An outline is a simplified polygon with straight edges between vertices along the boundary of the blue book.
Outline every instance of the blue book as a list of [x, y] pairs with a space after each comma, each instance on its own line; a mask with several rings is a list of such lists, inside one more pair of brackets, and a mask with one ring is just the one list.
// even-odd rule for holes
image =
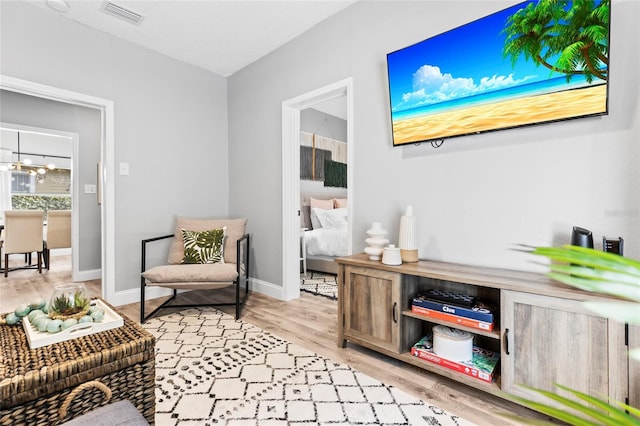
[[428, 294], [414, 296], [412, 303], [413, 305], [449, 314], [472, 319], [488, 323], [493, 323], [495, 320], [495, 309], [476, 299], [470, 307], [464, 307], [450, 303], [446, 303], [442, 301], [429, 298]]

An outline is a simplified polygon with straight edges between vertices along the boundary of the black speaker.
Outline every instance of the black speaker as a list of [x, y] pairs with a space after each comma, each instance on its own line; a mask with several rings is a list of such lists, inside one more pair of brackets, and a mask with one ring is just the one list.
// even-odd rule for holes
[[603, 236], [603, 251], [618, 254], [622, 256], [623, 254], [623, 249], [624, 241], [622, 237], [618, 237], [617, 239], [609, 239], [605, 236]]
[[594, 247], [592, 232], [586, 229], [580, 227], [574, 226], [571, 237], [571, 245], [592, 248]]

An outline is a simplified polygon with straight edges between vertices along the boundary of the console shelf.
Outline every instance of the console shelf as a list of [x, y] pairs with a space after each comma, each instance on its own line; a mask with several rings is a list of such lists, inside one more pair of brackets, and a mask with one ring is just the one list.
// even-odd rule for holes
[[486, 383], [449, 369], [420, 359], [413, 356], [408, 352], [401, 354], [396, 358], [405, 362], [405, 363], [413, 365], [449, 378], [462, 383], [495, 395], [500, 395], [500, 390], [499, 379], [491, 383]]
[[490, 331], [481, 330], [479, 329], [457, 324], [453, 324], [450, 322], [433, 318], [428, 318], [423, 315], [417, 314], [410, 310], [406, 310], [401, 313], [405, 316], [432, 323], [439, 324], [467, 331], [477, 335], [481, 335], [490, 338], [499, 340], [501, 338], [500, 331], [494, 328], [494, 330]]
[[[612, 298], [578, 290], [552, 281], [541, 274], [509, 270], [427, 261], [392, 266], [369, 260], [365, 253], [336, 259], [338, 266], [338, 347], [345, 347], [348, 341], [366, 347], [424, 369], [507, 399], [513, 395], [548, 403], [544, 398], [520, 385], [555, 391], [554, 383], [558, 383], [597, 396], [606, 396], [619, 401], [628, 401], [633, 406], [640, 406], [640, 386], [633, 378], [640, 377], [640, 367], [628, 359], [628, 340], [639, 339], [639, 327], [631, 327], [597, 315], [583, 307], [582, 301], [607, 300]], [[471, 332], [476, 345], [500, 353], [500, 362], [491, 384], [411, 355], [411, 347], [429, 332], [434, 324], [441, 324]], [[475, 329], [411, 312], [411, 298], [430, 288], [452, 291], [480, 297], [498, 307], [498, 319], [492, 331]]]

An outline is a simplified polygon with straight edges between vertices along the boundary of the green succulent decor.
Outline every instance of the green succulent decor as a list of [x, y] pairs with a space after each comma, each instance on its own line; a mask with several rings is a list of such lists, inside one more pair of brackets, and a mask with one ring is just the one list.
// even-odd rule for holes
[[[585, 306], [591, 311], [623, 323], [640, 324], [640, 262], [616, 254], [604, 252], [589, 248], [566, 245], [562, 247], [539, 247], [523, 246], [525, 251], [550, 260], [549, 271], [546, 275], [554, 280], [586, 291], [610, 295], [625, 300], [618, 302], [614, 300], [605, 302], [584, 302]], [[511, 398], [531, 408], [572, 425], [629, 425], [640, 426], [640, 409], [617, 401], [600, 399], [557, 384], [556, 387], [569, 393], [577, 399], [566, 398], [552, 392], [536, 389], [531, 389], [562, 406], [560, 407], [544, 404], [511, 395]], [[640, 362], [640, 348], [630, 348], [629, 355], [633, 362]], [[543, 422], [529, 421], [533, 424], [547, 424]]]
[[87, 314], [90, 307], [89, 299], [85, 297], [84, 292], [76, 291], [72, 297], [66, 294], [62, 294], [58, 296], [54, 296], [51, 301], [49, 309], [49, 317], [53, 319], [64, 319], [73, 318], [78, 319]]

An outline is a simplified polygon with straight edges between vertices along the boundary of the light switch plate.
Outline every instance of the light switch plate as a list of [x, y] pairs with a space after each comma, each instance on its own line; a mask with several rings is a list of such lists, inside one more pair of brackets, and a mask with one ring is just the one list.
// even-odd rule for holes
[[129, 175], [129, 164], [124, 162], [120, 162], [119, 165], [119, 171], [120, 175]]
[[85, 184], [84, 187], [84, 192], [87, 194], [95, 194], [96, 192], [96, 185], [89, 184]]

